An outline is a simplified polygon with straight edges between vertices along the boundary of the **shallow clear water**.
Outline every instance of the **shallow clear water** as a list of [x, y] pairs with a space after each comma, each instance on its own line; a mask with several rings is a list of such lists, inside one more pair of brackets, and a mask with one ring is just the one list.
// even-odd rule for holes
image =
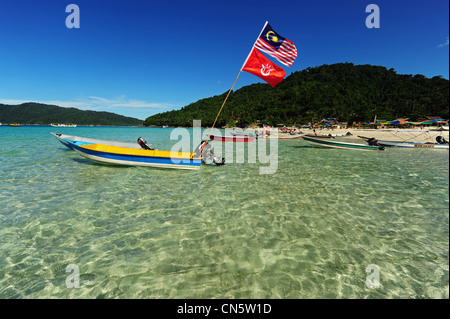
[[[163, 170], [150, 168], [106, 166], [91, 163], [63, 146], [49, 132], [53, 131], [82, 136], [131, 142], [141, 136], [161, 150], [178, 142], [169, 140], [171, 129], [78, 127], [73, 128], [26, 127], [13, 128], [2, 126], [0, 134], [0, 298], [449, 298], [449, 151], [388, 149], [383, 152], [364, 152], [313, 147], [299, 140], [278, 141], [278, 166], [275, 174], [259, 174], [260, 163], [234, 163], [225, 149], [228, 164], [220, 167], [204, 166], [198, 171]], [[72, 263], [79, 268], [80, 288], [68, 288], [66, 267]], [[369, 288], [365, 281], [374, 273], [365, 271], [370, 264], [379, 270], [378, 288]]]

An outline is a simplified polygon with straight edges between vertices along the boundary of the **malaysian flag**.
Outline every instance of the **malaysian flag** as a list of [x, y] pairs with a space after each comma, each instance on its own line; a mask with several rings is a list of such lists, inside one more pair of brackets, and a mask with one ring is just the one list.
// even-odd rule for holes
[[266, 23], [265, 27], [256, 42], [255, 47], [264, 52], [275, 58], [282, 63], [288, 66], [291, 66], [297, 56], [297, 49], [292, 41], [288, 40], [276, 33], [268, 23]]

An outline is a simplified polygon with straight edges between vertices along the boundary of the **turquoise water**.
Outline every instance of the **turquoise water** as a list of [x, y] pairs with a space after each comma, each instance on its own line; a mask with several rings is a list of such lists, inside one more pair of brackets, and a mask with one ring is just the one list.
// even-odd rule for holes
[[[337, 298], [449, 298], [449, 151], [405, 149], [388, 149], [383, 152], [363, 152], [313, 147], [299, 140], [279, 141], [277, 171], [273, 174], [258, 174], [262, 163], [235, 163], [228, 157], [225, 167], [204, 166], [198, 171], [163, 170], [150, 168], [106, 166], [91, 163], [63, 146], [49, 132], [53, 131], [82, 136], [131, 142], [141, 136], [158, 148], [164, 150], [178, 142], [169, 140], [171, 129], [78, 127], [74, 128], [26, 127], [16, 128], [1, 126], [0, 134], [0, 298]], [[69, 264], [79, 268], [79, 288], [71, 288], [65, 283], [72, 273], [65, 270]], [[377, 286], [370, 288], [366, 281], [375, 273], [365, 270], [370, 264], [378, 270]]]

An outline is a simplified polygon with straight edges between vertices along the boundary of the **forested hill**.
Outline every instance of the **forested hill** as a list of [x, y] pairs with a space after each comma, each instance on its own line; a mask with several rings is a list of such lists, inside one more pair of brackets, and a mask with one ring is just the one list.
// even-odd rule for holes
[[135, 126], [142, 125], [142, 120], [130, 117], [127, 117], [109, 112], [102, 112], [81, 110], [74, 108], [59, 107], [59, 106], [35, 103], [24, 103], [19, 105], [8, 105], [0, 104], [0, 122], [5, 123], [36, 124], [48, 124], [55, 123], [85, 125], [99, 125], [122, 126]]
[[[313, 117], [317, 122], [324, 118], [336, 118], [339, 122], [372, 121], [375, 115], [380, 119], [391, 120], [407, 116], [412, 120], [426, 116], [437, 116], [449, 119], [449, 81], [439, 76], [428, 78], [422, 75], [410, 75], [397, 74], [394, 69], [388, 69], [382, 66], [362, 65], [355, 65], [349, 62], [309, 68], [293, 73], [273, 89], [266, 83], [253, 84], [232, 92], [218, 120], [216, 127], [231, 126], [239, 126], [243, 127], [256, 122], [272, 125], [283, 123], [287, 125], [309, 123]], [[194, 119], [202, 120], [202, 126], [211, 126], [226, 95], [226, 91], [224, 94], [200, 100], [176, 111], [171, 111], [150, 116], [145, 120], [144, 125], [191, 126]]]

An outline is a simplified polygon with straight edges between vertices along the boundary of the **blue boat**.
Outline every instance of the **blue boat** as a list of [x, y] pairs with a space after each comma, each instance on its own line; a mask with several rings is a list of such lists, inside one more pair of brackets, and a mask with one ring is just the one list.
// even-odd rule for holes
[[225, 164], [225, 159], [215, 156], [211, 149], [211, 147], [205, 140], [200, 144], [193, 153], [189, 152], [181, 152], [154, 150], [143, 138], [139, 137], [136, 143], [132, 143], [102, 140], [66, 135], [58, 133], [51, 133], [64, 145], [86, 158], [97, 163], [118, 165], [135, 166], [144, 166], [162, 168], [187, 169], [199, 169], [202, 163], [213, 163], [219, 166]]
[[72, 149], [82, 156], [90, 160], [98, 163], [107, 164], [131, 166], [142, 166], [162, 168], [183, 169], [199, 169], [203, 162], [203, 158], [194, 153], [165, 151], [144, 149], [139, 149], [99, 144], [95, 144], [84, 142], [73, 143], [68, 141]]

